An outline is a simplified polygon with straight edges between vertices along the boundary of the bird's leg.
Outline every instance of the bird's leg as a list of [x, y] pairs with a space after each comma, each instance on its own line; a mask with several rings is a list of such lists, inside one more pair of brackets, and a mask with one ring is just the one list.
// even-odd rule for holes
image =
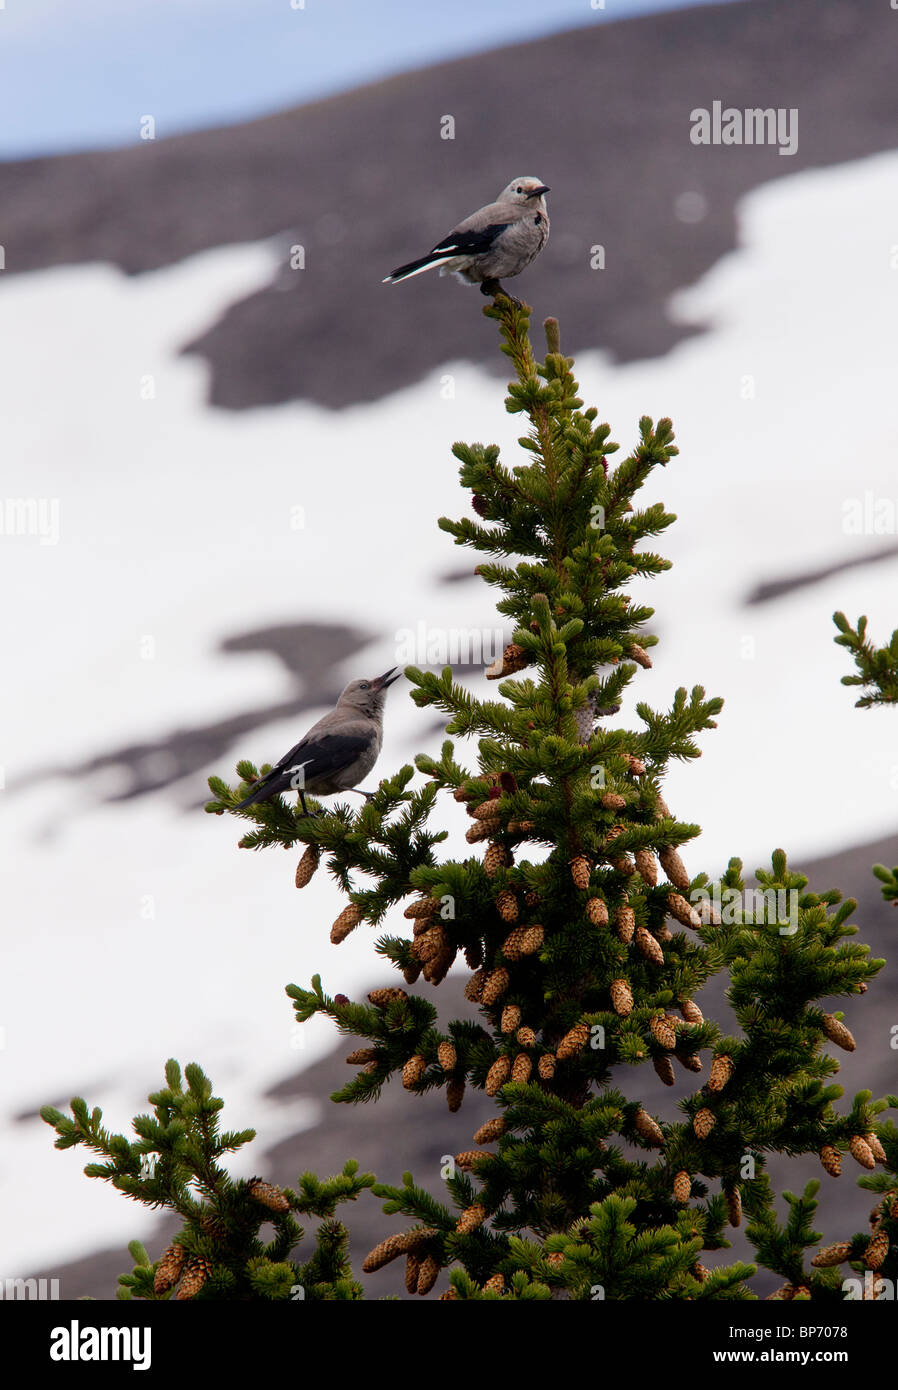
[[375, 794], [359, 788], [352, 788], [351, 790], [362, 796], [368, 801], [372, 800]]
[[501, 295], [510, 300], [510, 302], [519, 308], [523, 307], [522, 302], [518, 299], [502, 286], [499, 280], [494, 278], [487, 278], [481, 284], [481, 293], [487, 296], [491, 296], [495, 297]]
[[316, 811], [310, 812], [305, 801], [304, 792], [302, 789], [297, 789], [303, 810], [303, 817], [314, 818], [320, 813]]

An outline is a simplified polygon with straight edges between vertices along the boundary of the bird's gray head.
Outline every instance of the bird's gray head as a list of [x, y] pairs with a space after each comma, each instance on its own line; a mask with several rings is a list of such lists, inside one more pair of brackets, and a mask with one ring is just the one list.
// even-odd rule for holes
[[528, 204], [535, 207], [545, 209], [544, 195], [551, 189], [534, 176], [521, 176], [512, 180], [500, 194], [496, 201]]
[[347, 712], [354, 711], [368, 718], [380, 718], [382, 714], [388, 686], [398, 679], [401, 673], [395, 668], [391, 668], [382, 675], [375, 678], [355, 680], [349, 683], [340, 695], [337, 708]]

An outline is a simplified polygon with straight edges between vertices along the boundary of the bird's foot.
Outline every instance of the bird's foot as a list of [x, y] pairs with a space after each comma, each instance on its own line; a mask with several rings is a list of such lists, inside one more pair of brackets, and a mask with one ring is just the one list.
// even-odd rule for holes
[[364, 797], [367, 801], [371, 801], [375, 794], [359, 788], [352, 788], [351, 790]]
[[514, 305], [519, 308], [523, 307], [523, 302], [509, 292], [497, 279], [485, 279], [481, 285], [481, 293], [488, 296], [496, 297], [500, 295], [505, 297]]

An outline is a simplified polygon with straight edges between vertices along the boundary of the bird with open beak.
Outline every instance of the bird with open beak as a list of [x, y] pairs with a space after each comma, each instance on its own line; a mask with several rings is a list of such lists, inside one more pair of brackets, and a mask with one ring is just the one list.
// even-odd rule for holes
[[373, 794], [361, 790], [358, 785], [372, 770], [382, 749], [383, 713], [387, 689], [401, 674], [395, 666], [376, 678], [351, 681], [342, 692], [335, 707], [315, 724], [254, 787], [252, 791], [235, 809], [243, 809], [281, 792], [294, 790], [298, 792], [304, 815], [311, 815], [305, 802], [305, 792], [318, 796], [356, 789], [367, 799]]
[[545, 195], [551, 189], [534, 176], [520, 176], [509, 183], [494, 202], [481, 208], [462, 221], [425, 256], [397, 268], [383, 282], [396, 283], [439, 265], [441, 275], [453, 274], [462, 281], [479, 285], [484, 295], [506, 294], [508, 298], [515, 300], [501, 285], [500, 280], [520, 274], [546, 245], [550, 230]]

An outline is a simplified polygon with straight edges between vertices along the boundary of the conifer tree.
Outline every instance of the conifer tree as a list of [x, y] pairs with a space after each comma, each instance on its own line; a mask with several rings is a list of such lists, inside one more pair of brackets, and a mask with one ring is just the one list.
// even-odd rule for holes
[[[372, 1186], [399, 1228], [367, 1255], [367, 1273], [405, 1256], [408, 1292], [445, 1299], [750, 1299], [755, 1267], [739, 1261], [708, 1268], [699, 1255], [728, 1247], [726, 1230], [744, 1224], [762, 1265], [784, 1278], [779, 1298], [841, 1300], [846, 1267], [895, 1275], [898, 1132], [877, 1117], [898, 1099], [860, 1091], [845, 1114], [836, 1110], [838, 1063], [827, 1047], [854, 1049], [847, 1022], [821, 1002], [862, 995], [883, 964], [852, 940], [854, 903], [834, 891], [814, 894], [779, 849], [750, 890], [736, 858], [719, 881], [688, 869], [680, 853], [700, 827], [671, 813], [662, 791], [670, 761], [695, 759], [723, 704], [698, 686], [679, 689], [667, 710], [639, 700], [629, 729], [619, 719], [624, 693], [651, 668], [651, 610], [626, 592], [633, 578], [661, 576], [670, 565], [650, 545], [675, 520], [660, 503], [639, 506], [639, 490], [677, 455], [670, 420], [640, 419], [636, 447], [621, 461], [597, 410], [584, 408], [554, 320], [546, 322], [547, 354], [537, 362], [528, 337], [529, 310], [501, 296], [483, 311], [497, 322], [515, 373], [505, 406], [524, 421], [523, 460], [508, 467], [494, 445], [454, 445], [474, 516], [439, 521], [456, 543], [479, 553], [478, 575], [499, 593], [498, 610], [513, 627], [512, 640], [486, 674], [499, 682], [495, 699], [476, 699], [452, 675], [407, 668], [414, 701], [447, 716], [443, 747], [386, 778], [361, 809], [338, 803], [310, 819], [280, 797], [236, 810], [262, 769], [241, 761], [235, 789], [213, 776], [208, 811], [250, 820], [242, 847], [303, 846], [295, 883], [303, 888], [324, 861], [347, 900], [329, 934], [337, 946], [353, 931], [382, 929], [374, 947], [403, 981], [357, 1001], [325, 992], [321, 976], [287, 989], [300, 1022], [322, 1013], [363, 1044], [347, 1058], [357, 1071], [333, 1099], [341, 1103], [373, 1102], [394, 1077], [408, 1092], [410, 1124], [416, 1096], [439, 1087], [458, 1124], [458, 1151], [439, 1201], [406, 1174]], [[879, 1196], [875, 1230], [815, 1253], [816, 1182], [788, 1198], [789, 1216], [780, 1224], [766, 1167], [770, 1153], [818, 1155], [826, 1181], [837, 1179], [847, 1154]], [[241, 1189], [233, 1227], [202, 1228], [203, 1214], [184, 1207], [187, 1252], [210, 1265], [200, 1297], [267, 1296], [249, 1272], [257, 1258], [288, 1265], [292, 1226], [273, 1250], [257, 1251]], [[138, 1151], [102, 1132], [81, 1101], [72, 1122], [47, 1112], [63, 1143], [89, 1142], [109, 1160], [102, 1173], [132, 1195], [180, 1208], [181, 1187], [135, 1189]], [[479, 1008], [477, 1020], [440, 1020], [432, 992], [456, 965], [467, 973], [465, 993]], [[709, 978], [726, 970], [738, 1034], [704, 1017], [696, 999]], [[428, 822], [438, 798], [453, 800], [471, 853], [453, 858]], [[641, 1082], [649, 1065], [667, 1086], [686, 1085], [675, 1124], [649, 1112]], [[495, 1115], [471, 1134], [464, 1096], [473, 1087], [495, 1100]], [[340, 1259], [326, 1265], [321, 1297], [357, 1296]], [[160, 1270], [139, 1261], [128, 1287], [143, 1297]], [[183, 1170], [201, 1176], [220, 1151], [199, 1146]], [[354, 1197], [369, 1181], [347, 1168], [340, 1195]], [[284, 1298], [297, 1263], [264, 1285]], [[177, 1104], [166, 1094], [156, 1122], [164, 1136]], [[332, 1187], [311, 1212], [331, 1218]], [[403, 931], [384, 922], [401, 905]]]

